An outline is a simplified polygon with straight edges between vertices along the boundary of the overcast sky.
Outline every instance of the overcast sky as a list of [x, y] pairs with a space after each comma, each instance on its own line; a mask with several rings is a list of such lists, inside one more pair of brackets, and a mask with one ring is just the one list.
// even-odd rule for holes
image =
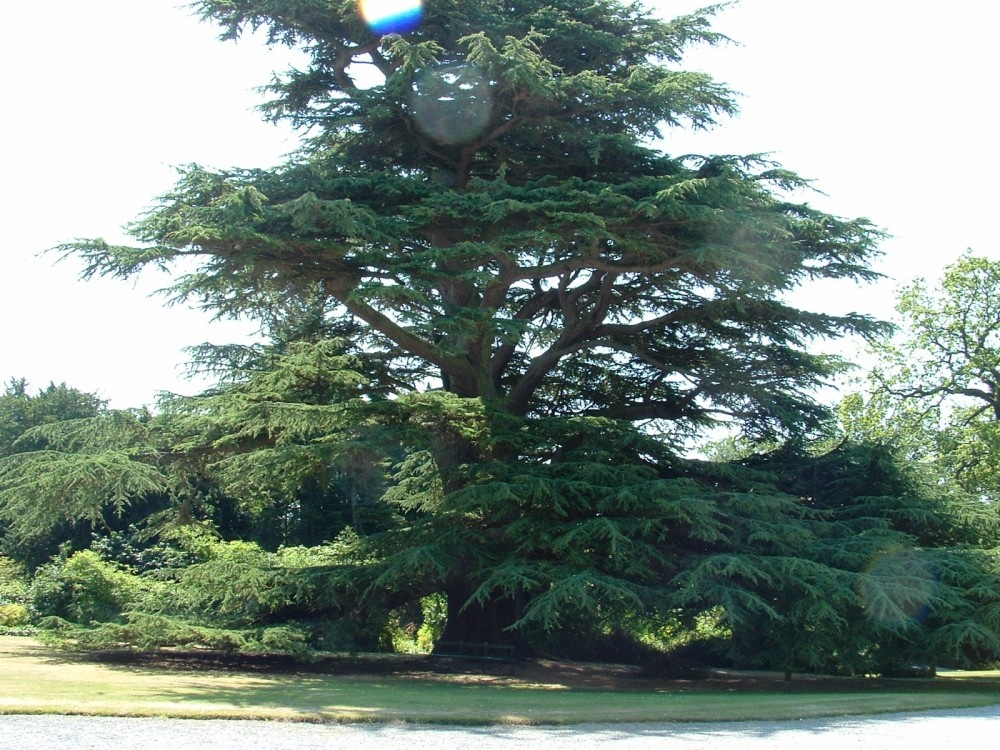
[[[195, 162], [217, 167], [274, 165], [295, 146], [293, 133], [262, 122], [253, 108], [262, 98], [253, 90], [286, 66], [288, 51], [269, 51], [251, 37], [238, 44], [218, 42], [215, 28], [199, 23], [178, 0], [51, 0], [46, 3], [17, 3], [4, 10], [7, 32], [0, 54], [5, 81], [0, 200], [6, 245], [0, 261], [0, 379], [25, 376], [35, 389], [53, 380], [98, 393], [119, 408], [153, 403], [158, 391], [193, 392], [199, 386], [183, 381], [184, 347], [206, 341], [222, 343], [245, 337], [243, 325], [210, 323], [208, 316], [147, 297], [164, 279], [148, 278], [135, 285], [110, 280], [78, 282], [79, 263], [36, 255], [45, 248], [83, 236], [124, 242], [123, 228], [172, 185], [175, 166]], [[859, 311], [889, 317], [896, 285], [919, 275], [934, 278], [969, 246], [978, 254], [999, 257], [993, 235], [998, 216], [994, 175], [1000, 174], [993, 113], [998, 63], [990, 5], [970, 0], [920, 4], [891, 0], [747, 0], [718, 14], [716, 27], [741, 44], [691, 52], [687, 66], [708, 71], [742, 93], [740, 116], [705, 134], [669, 133], [663, 147], [670, 152], [727, 153], [766, 152], [814, 182], [825, 194], [807, 197], [812, 204], [845, 217], [866, 216], [892, 234], [878, 267], [892, 279], [868, 289], [845, 284], [811, 290], [799, 300], [834, 312]], [[652, 3], [664, 16], [687, 12], [705, 3], [661, 0]]]

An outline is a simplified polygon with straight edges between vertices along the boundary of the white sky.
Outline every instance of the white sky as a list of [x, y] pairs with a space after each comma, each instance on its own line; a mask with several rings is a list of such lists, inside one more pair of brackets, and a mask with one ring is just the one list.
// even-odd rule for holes
[[[291, 133], [263, 122], [252, 109], [262, 98], [252, 90], [286, 67], [287, 51], [266, 51], [259, 42], [220, 43], [214, 28], [198, 22], [178, 0], [51, 0], [46, 3], [16, 3], [4, 9], [7, 32], [0, 51], [4, 82], [0, 209], [7, 245], [0, 260], [0, 379], [25, 376], [35, 389], [54, 381], [101, 394], [119, 408], [153, 403], [158, 391], [193, 392], [199, 387], [183, 380], [184, 347], [209, 340], [221, 344], [244, 336], [242, 326], [209, 322], [206, 314], [166, 307], [145, 295], [165, 282], [151, 277], [137, 285], [111, 281], [76, 282], [79, 263], [36, 256], [41, 250], [80, 236], [126, 241], [121, 229], [173, 185], [173, 166], [196, 162], [216, 167], [273, 165], [295, 145]], [[915, 4], [898, 0], [747, 0], [719, 14], [715, 27], [742, 45], [692, 51], [686, 67], [706, 70], [742, 93], [742, 115], [705, 134], [671, 133], [664, 146], [671, 152], [730, 153], [770, 152], [785, 165], [812, 179], [825, 194], [808, 197], [812, 204], [842, 216], [866, 216], [892, 234], [879, 268], [895, 280], [860, 289], [848, 284], [811, 289], [797, 301], [834, 312], [858, 311], [890, 317], [895, 283], [920, 275], [933, 278], [969, 246], [981, 255], [999, 256], [993, 240], [1000, 159], [995, 144], [995, 75], [999, 70], [992, 6], [975, 0]], [[706, 4], [688, 0], [656, 0], [664, 15], [676, 15]]]

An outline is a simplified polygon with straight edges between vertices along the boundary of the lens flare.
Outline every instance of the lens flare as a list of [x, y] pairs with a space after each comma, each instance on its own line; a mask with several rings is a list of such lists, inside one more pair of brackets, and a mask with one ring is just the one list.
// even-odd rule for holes
[[930, 611], [937, 583], [936, 575], [929, 561], [917, 551], [901, 549], [884, 552], [872, 561], [860, 579], [860, 593], [869, 617], [893, 627], [902, 627], [923, 620]]
[[419, 25], [423, 11], [423, 5], [422, 0], [360, 0], [359, 7], [362, 18], [371, 29], [379, 34], [401, 34], [411, 31]]
[[480, 136], [489, 125], [493, 112], [493, 85], [487, 77], [473, 66], [466, 64], [450, 64], [424, 70], [416, 76], [410, 101], [413, 116], [420, 128], [430, 137], [442, 144], [456, 144], [470, 142]]

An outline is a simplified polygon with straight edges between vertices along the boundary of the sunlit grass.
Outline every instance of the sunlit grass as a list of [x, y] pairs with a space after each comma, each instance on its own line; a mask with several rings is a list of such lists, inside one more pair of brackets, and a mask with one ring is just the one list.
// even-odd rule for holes
[[952, 680], [987, 679], [1000, 681], [1000, 669], [992, 670], [938, 670], [938, 677]]
[[675, 688], [658, 683], [656, 689], [618, 691], [494, 683], [464, 683], [448, 677], [322, 674], [318, 673], [282, 674], [164, 668], [100, 663], [43, 647], [31, 639], [0, 637], [0, 713], [49, 713], [216, 718], [256, 718], [307, 721], [394, 721], [466, 724], [766, 720], [981, 706], [1000, 703], [1000, 683], [955, 684], [955, 689], [923, 689], [917, 684], [875, 690], [738, 692], [701, 685]]

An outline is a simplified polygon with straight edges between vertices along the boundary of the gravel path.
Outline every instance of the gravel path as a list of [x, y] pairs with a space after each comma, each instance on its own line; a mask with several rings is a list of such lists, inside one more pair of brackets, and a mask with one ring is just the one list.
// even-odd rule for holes
[[327, 750], [344, 747], [353, 750], [478, 750], [509, 749], [580, 750], [600, 746], [602, 750], [628, 750], [639, 748], [738, 750], [776, 749], [781, 750], [917, 750], [955, 746], [965, 750], [995, 750], [1000, 744], [1000, 706], [987, 708], [892, 715], [780, 722], [672, 724], [588, 725], [569, 727], [494, 727], [474, 728], [397, 725], [315, 725], [277, 722], [132, 719], [93, 717], [0, 715], [0, 750], [96, 750], [100, 749], [183, 750], [190, 747], [202, 750]]

